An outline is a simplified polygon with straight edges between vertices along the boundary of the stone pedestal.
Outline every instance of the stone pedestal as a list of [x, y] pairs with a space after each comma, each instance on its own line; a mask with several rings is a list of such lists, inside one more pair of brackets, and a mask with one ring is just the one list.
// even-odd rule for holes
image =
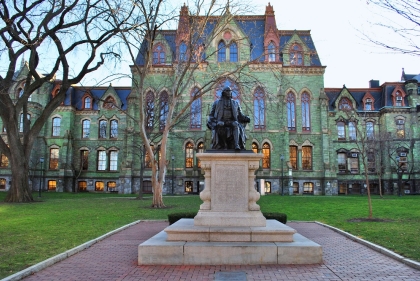
[[201, 162], [201, 167], [205, 177], [205, 189], [199, 194], [203, 202], [197, 215], [194, 219], [182, 219], [167, 228], [147, 241], [139, 245], [138, 252], [138, 263], [145, 265], [162, 264], [191, 265], [226, 264], [314, 264], [322, 262], [322, 250], [321, 246], [300, 235], [293, 229], [277, 221], [265, 219], [256, 203], [260, 197], [259, 193], [254, 189], [255, 172], [263, 155], [249, 151], [233, 152], [229, 153], [218, 151], [214, 153], [201, 153], [197, 154]]

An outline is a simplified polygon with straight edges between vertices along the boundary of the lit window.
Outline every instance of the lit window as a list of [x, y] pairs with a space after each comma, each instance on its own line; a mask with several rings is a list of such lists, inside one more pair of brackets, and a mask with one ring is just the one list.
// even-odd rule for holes
[[294, 44], [290, 50], [290, 65], [294, 65], [299, 66], [303, 65], [303, 54], [302, 49], [298, 44]]
[[217, 51], [218, 57], [218, 62], [225, 62], [226, 60], [226, 52], [225, 43], [222, 41], [220, 41], [218, 45], [218, 53]]
[[356, 140], [357, 135], [356, 130], [356, 126], [355, 122], [349, 122], [348, 129], [349, 127], [349, 139], [354, 141], [355, 140]]
[[[200, 142], [197, 147], [197, 153], [203, 153], [204, 151], [204, 143], [202, 142]], [[201, 168], [201, 162], [198, 158], [197, 163], [197, 167], [200, 168]]]
[[100, 151], [98, 151], [97, 169], [99, 171], [105, 171], [106, 169], [106, 151], [102, 150]]
[[48, 190], [56, 190], [57, 185], [56, 180], [48, 180]]
[[299, 183], [297, 182], [293, 182], [293, 193], [295, 194], [299, 194]]
[[396, 134], [398, 138], [405, 138], [405, 120], [403, 119], [397, 119], [396, 122]]
[[[194, 100], [191, 104], [190, 113], [190, 128], [193, 129], [201, 129], [202, 107], [201, 101], [201, 97], [199, 97]], [[199, 94], [199, 89], [195, 87], [191, 93], [191, 99], [192, 99], [197, 95]]]
[[52, 119], [52, 136], [60, 136], [61, 119], [62, 118], [56, 117]]
[[0, 188], [1, 190], [5, 190], [6, 188], [6, 179], [4, 178], [0, 178]]
[[273, 42], [270, 42], [268, 46], [268, 61], [270, 62], [274, 62], [276, 59], [275, 50], [275, 46]]
[[100, 120], [99, 123], [99, 138], [106, 138], [107, 130], [107, 121], [105, 120]]
[[238, 48], [236, 43], [234, 42], [230, 44], [230, 62], [238, 62]]
[[352, 103], [349, 99], [344, 97], [345, 98], [342, 98], [339, 102], [338, 107], [339, 109], [345, 111], [354, 109], [353, 108]]
[[287, 114], [288, 130], [291, 131], [296, 131], [296, 124], [295, 117], [296, 119], [295, 110], [295, 103], [296, 101], [295, 96], [292, 92], [288, 93], [286, 102], [287, 104]]
[[372, 122], [366, 122], [366, 136], [368, 140], [372, 140], [374, 137], [374, 123]]
[[254, 153], [258, 153], [258, 143], [257, 145], [254, 141], [254, 143], [252, 143], [252, 150]]
[[79, 181], [78, 184], [78, 191], [87, 191], [87, 182], [85, 181]]
[[81, 150], [80, 153], [80, 164], [81, 170], [85, 171], [88, 170], [88, 163], [89, 165], [88, 161], [89, 151], [87, 150]]
[[289, 146], [289, 154], [290, 164], [293, 170], [297, 170], [297, 163], [298, 147], [296, 146]]
[[192, 143], [190, 142], [189, 141], [186, 145], [185, 150], [185, 167], [188, 168], [192, 168], [193, 166], [193, 149], [194, 147]]
[[265, 181], [264, 190], [266, 194], [269, 193], [271, 193], [271, 182], [269, 181]]
[[118, 121], [116, 120], [111, 120], [110, 123], [110, 138], [117, 138], [118, 136]]
[[110, 151], [109, 159], [110, 159], [109, 167], [110, 171], [117, 171], [118, 169], [118, 151]]
[[303, 93], [301, 97], [302, 116], [302, 130], [305, 131], [309, 131], [311, 130], [310, 117], [310, 97], [308, 93]]
[[168, 101], [169, 99], [167, 92], [165, 91], [160, 94], [160, 117], [159, 115], [160, 123], [160, 130], [162, 130], [165, 128], [167, 120], [167, 116], [169, 109]]
[[90, 132], [90, 120], [85, 119], [85, 120], [82, 121], [82, 138], [89, 138]]
[[95, 191], [103, 191], [104, 189], [104, 182], [102, 181], [96, 181], [95, 184]]
[[185, 192], [188, 193], [192, 193], [193, 191], [193, 182], [191, 181], [185, 181]]
[[50, 151], [50, 156], [49, 169], [53, 170], [57, 170], [59, 166], [59, 149], [57, 148], [51, 148]]
[[179, 50], [180, 52], [179, 59], [182, 63], [182, 61], [186, 61], [187, 59], [187, 46], [183, 41], [180, 45]]
[[159, 44], [155, 46], [153, 52], [153, 64], [164, 64], [165, 62], [165, 54], [163, 46], [160, 44]]
[[112, 192], [117, 192], [118, 190], [117, 191], [117, 186], [115, 181], [109, 181], [111, 182], [107, 182], [107, 191]]
[[154, 122], [154, 94], [150, 91], [149, 91], [146, 96], [146, 129], [150, 130], [153, 128]]
[[0, 167], [4, 168], [7, 167], [8, 167], [9, 163], [9, 159], [5, 156], [7, 155], [1, 154], [1, 158]]
[[312, 170], [312, 147], [308, 146], [303, 146], [302, 149], [302, 169], [305, 170]]
[[337, 156], [338, 168], [339, 172], [347, 172], [347, 157], [346, 153], [340, 152], [342, 153], [338, 153]]
[[264, 129], [265, 127], [265, 103], [264, 96], [265, 98], [264, 92], [262, 88], [258, 87], [255, 92], [254, 95], [254, 128], [257, 129]]
[[271, 168], [270, 167], [270, 161], [271, 163], [270, 154], [270, 145], [268, 143], [264, 143], [262, 149], [263, 157], [262, 164], [262, 168], [267, 169]]
[[313, 194], [313, 188], [314, 184], [311, 182], [304, 182], [303, 185], [303, 193], [306, 194]]

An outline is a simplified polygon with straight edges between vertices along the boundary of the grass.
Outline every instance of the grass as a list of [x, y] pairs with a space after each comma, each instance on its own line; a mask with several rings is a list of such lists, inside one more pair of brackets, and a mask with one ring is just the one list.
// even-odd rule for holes
[[[0, 203], [0, 279], [64, 251], [74, 247], [133, 221], [144, 219], [167, 219], [167, 213], [197, 210], [202, 202], [198, 196], [165, 197], [164, 201], [168, 208], [164, 209], [150, 209], [151, 199], [135, 200], [126, 195], [82, 193], [75, 194], [65, 193], [43, 193], [39, 200], [34, 192], [34, 197], [41, 202], [26, 204], [10, 204]], [[311, 221], [315, 220], [334, 226], [367, 240], [385, 247], [409, 258], [420, 261], [420, 196], [407, 196], [401, 197], [387, 196], [383, 199], [374, 196], [372, 200], [374, 217], [383, 220], [382, 222], [348, 221], [368, 217], [367, 197], [362, 196], [327, 197], [323, 196], [288, 196], [268, 195], [262, 197], [258, 202], [263, 212], [280, 212], [288, 214], [288, 220]], [[4, 201], [5, 193], [0, 193], [0, 201]]]

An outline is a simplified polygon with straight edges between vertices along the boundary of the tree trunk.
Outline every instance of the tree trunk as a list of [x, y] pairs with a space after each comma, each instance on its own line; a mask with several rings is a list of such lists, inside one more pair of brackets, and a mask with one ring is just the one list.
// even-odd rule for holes
[[163, 202], [162, 194], [163, 186], [163, 181], [153, 180], [152, 179], [153, 196], [153, 200], [152, 207], [155, 208], [164, 208], [166, 207]]
[[13, 203], [24, 203], [33, 202], [32, 192], [29, 186], [29, 177], [28, 179], [29, 172], [29, 168], [28, 164], [25, 159], [25, 157], [16, 151], [12, 154], [10, 160], [10, 164], [12, 175], [12, 182], [10, 188], [4, 202]]

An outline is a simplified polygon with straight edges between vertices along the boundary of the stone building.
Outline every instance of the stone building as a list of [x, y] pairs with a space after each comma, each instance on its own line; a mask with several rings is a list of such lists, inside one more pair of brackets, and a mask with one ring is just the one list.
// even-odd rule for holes
[[[363, 194], [367, 191], [365, 172], [369, 174], [370, 192], [378, 194], [380, 186], [385, 194], [396, 194], [400, 185], [405, 193], [419, 193], [419, 168], [418, 122], [420, 105], [419, 76], [402, 74], [401, 82], [381, 83], [371, 80], [368, 88], [325, 88], [324, 75], [326, 66], [322, 65], [310, 33], [306, 30], [278, 30], [272, 6], [268, 5], [264, 15], [215, 16], [205, 30], [209, 34], [218, 29], [218, 34], [203, 42], [208, 48], [202, 58], [205, 63], [200, 76], [189, 84], [189, 89], [185, 93], [185, 100], [190, 99], [200, 88], [215, 69], [229, 71], [233, 65], [246, 64], [243, 71], [249, 75], [236, 75], [220, 80], [212, 92], [193, 102], [190, 113], [172, 130], [168, 148], [170, 159], [164, 193], [195, 194], [203, 189], [204, 179], [196, 153], [207, 150], [210, 143], [210, 131], [205, 127], [209, 108], [224, 86], [231, 87], [245, 114], [252, 118], [246, 129], [248, 149], [264, 154], [256, 174], [256, 189], [264, 194], [315, 195]], [[31, 181], [34, 191], [39, 188], [58, 191], [84, 191], [136, 193], [141, 186], [144, 193], [151, 193], [149, 155], [145, 155], [132, 117], [138, 117], [139, 107], [130, 87], [109, 87], [72, 87], [68, 92], [65, 100], [50, 117], [36, 143], [31, 163]], [[181, 8], [178, 30], [160, 30], [153, 48], [153, 74], [147, 80], [147, 101], [150, 105], [151, 116], [162, 116], [170, 96], [170, 87], [165, 82], [185, 55], [186, 45], [183, 40], [189, 20], [188, 7]], [[32, 95], [29, 105], [30, 118], [36, 118], [39, 110], [59, 87], [59, 81], [47, 85]], [[7, 190], [10, 185], [10, 170], [7, 158], [2, 153], [0, 169], [0, 190]], [[151, 131], [159, 135], [159, 118], [155, 118], [156, 126], [151, 125]], [[17, 84], [10, 94], [18, 97], [22, 85]], [[139, 53], [136, 64], [144, 65], [144, 57]], [[27, 69], [23, 66], [18, 75], [24, 77]], [[134, 81], [138, 75], [132, 67]], [[223, 19], [230, 19], [224, 25], [220, 25]]]

